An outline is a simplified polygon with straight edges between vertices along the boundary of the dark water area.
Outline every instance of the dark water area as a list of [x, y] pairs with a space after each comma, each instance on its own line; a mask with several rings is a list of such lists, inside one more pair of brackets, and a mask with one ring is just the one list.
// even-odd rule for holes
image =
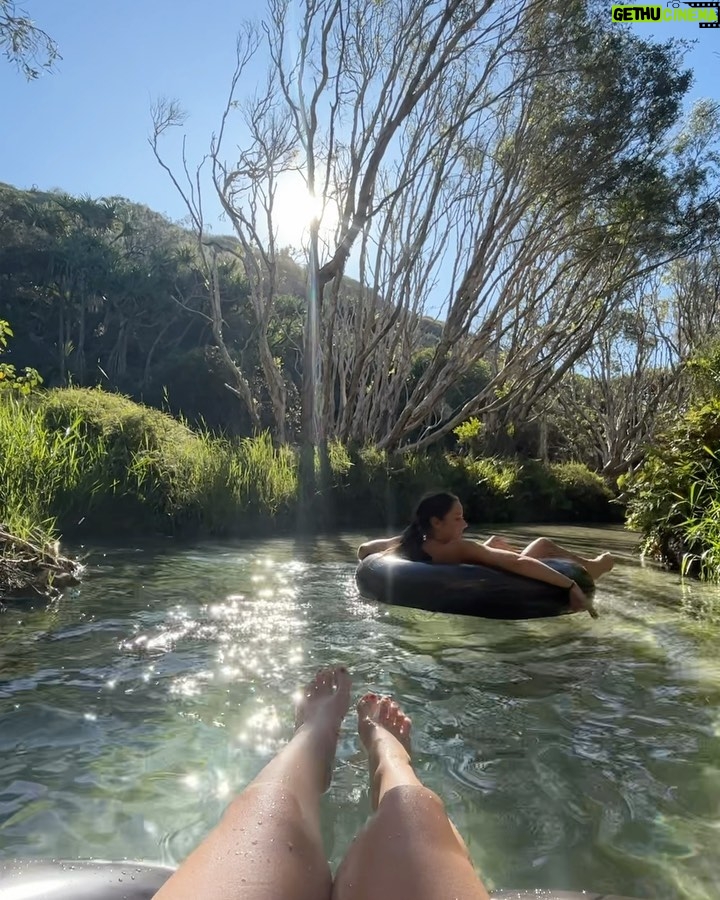
[[[358, 596], [354, 583], [354, 552], [361, 534], [298, 542], [285, 538], [218, 544], [87, 547], [89, 570], [84, 584], [55, 604], [11, 604], [0, 615], [0, 851], [1, 857], [134, 858], [173, 864], [180, 861], [218, 819], [231, 796], [248, 782], [291, 733], [293, 693], [321, 664], [344, 663], [353, 675], [356, 696], [369, 689], [396, 695], [412, 718], [417, 773], [443, 798], [488, 886], [613, 892], [660, 900], [718, 900], [720, 887], [720, 591], [639, 563], [633, 537], [619, 529], [525, 527], [501, 532], [521, 542], [545, 533], [582, 553], [608, 549], [618, 554], [618, 565], [598, 586], [599, 621], [584, 616], [511, 622], [445, 616], [370, 604]], [[366, 766], [350, 714], [341, 735], [332, 787], [323, 802], [323, 829], [329, 856], [336, 865], [369, 809]]]

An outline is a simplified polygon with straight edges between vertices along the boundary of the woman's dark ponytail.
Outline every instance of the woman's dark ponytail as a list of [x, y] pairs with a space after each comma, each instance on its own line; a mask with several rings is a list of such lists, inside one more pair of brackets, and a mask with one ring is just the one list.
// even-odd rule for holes
[[400, 543], [395, 552], [399, 555], [414, 561], [425, 561], [429, 558], [423, 549], [423, 543], [432, 530], [431, 520], [435, 518], [442, 519], [446, 516], [458, 499], [455, 495], [448, 492], [439, 492], [425, 495], [417, 505], [412, 521], [403, 532]]
[[397, 550], [398, 555], [410, 560], [417, 561], [422, 561], [425, 556], [422, 548], [425, 538], [425, 532], [419, 520], [415, 517], [411, 523], [406, 527], [402, 534], [400, 543]]

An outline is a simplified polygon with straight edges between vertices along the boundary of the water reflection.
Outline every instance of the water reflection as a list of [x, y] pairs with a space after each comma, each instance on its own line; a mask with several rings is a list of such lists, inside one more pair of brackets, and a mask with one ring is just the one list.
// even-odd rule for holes
[[[478, 865], [494, 886], [587, 888], [657, 898], [715, 899], [718, 895], [720, 661], [717, 657], [717, 588], [680, 585], [678, 577], [639, 564], [622, 530], [561, 529], [551, 535], [585, 554], [609, 547], [621, 560], [598, 590], [599, 623], [577, 616], [547, 621], [504, 622], [448, 617], [366, 603], [355, 591], [353, 554], [361, 536], [182, 548], [170, 546], [93, 553], [91, 575], [82, 587], [52, 607], [11, 608], [1, 616], [0, 747], [5, 762], [0, 797], [0, 851], [6, 855], [136, 857], [174, 862], [185, 855], [217, 819], [230, 796], [247, 783], [290, 733], [293, 692], [318, 666], [333, 661], [349, 666], [359, 692], [367, 688], [399, 695], [415, 721], [417, 769], [423, 779], [443, 796]], [[336, 863], [368, 809], [365, 763], [349, 720], [341, 735], [334, 783], [324, 805], [324, 837]], [[504, 535], [526, 541], [541, 534], [540, 528]]]

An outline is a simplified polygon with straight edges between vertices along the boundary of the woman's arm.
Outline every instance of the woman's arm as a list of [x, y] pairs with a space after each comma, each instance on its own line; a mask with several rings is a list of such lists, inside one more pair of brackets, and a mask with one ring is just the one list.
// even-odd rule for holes
[[515, 548], [512, 544], [503, 538], [495, 535], [493, 535], [482, 543], [487, 547], [500, 549], [504, 550], [508, 550], [514, 553], [519, 554], [520, 551]]
[[366, 542], [360, 545], [357, 552], [358, 559], [362, 560], [371, 554], [383, 552], [390, 549], [400, 544], [401, 536], [396, 536], [385, 539], [378, 539]]
[[534, 558], [521, 556], [514, 552], [487, 546], [468, 539], [461, 539], [446, 545], [433, 545], [431, 556], [435, 563], [466, 563], [486, 565], [544, 582], [569, 591], [569, 604], [574, 611], [585, 610], [595, 619], [598, 615], [591, 601], [574, 581]]
[[569, 577], [558, 572], [536, 559], [521, 556], [514, 552], [485, 545], [469, 539], [461, 539], [445, 545], [433, 546], [433, 561], [440, 563], [468, 563], [484, 565], [521, 575], [569, 590], [574, 583]]

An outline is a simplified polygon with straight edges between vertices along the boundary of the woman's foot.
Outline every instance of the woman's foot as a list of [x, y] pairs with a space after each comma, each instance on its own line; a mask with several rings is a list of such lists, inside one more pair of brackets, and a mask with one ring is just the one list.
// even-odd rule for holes
[[417, 781], [412, 771], [410, 738], [411, 720], [391, 698], [369, 693], [359, 700], [357, 708], [359, 736], [368, 753], [371, 785], [372, 789], [372, 808], [376, 811], [385, 788], [402, 783], [413, 783]]
[[331, 778], [331, 769], [334, 758], [339, 730], [350, 703], [350, 695], [351, 679], [345, 667], [332, 667], [318, 672], [313, 680], [306, 685], [297, 704], [295, 722], [297, 733], [305, 732], [311, 735], [317, 742], [317, 752], [324, 762], [323, 771], [327, 773], [323, 790], [328, 790]]
[[605, 552], [598, 556], [595, 561], [600, 570], [600, 575], [610, 572], [614, 566], [615, 562], [613, 555], [609, 552]]
[[588, 559], [585, 564], [585, 567], [595, 582], [603, 575], [611, 571], [614, 566], [615, 562], [614, 558], [611, 553], [605, 552], [592, 559]]

